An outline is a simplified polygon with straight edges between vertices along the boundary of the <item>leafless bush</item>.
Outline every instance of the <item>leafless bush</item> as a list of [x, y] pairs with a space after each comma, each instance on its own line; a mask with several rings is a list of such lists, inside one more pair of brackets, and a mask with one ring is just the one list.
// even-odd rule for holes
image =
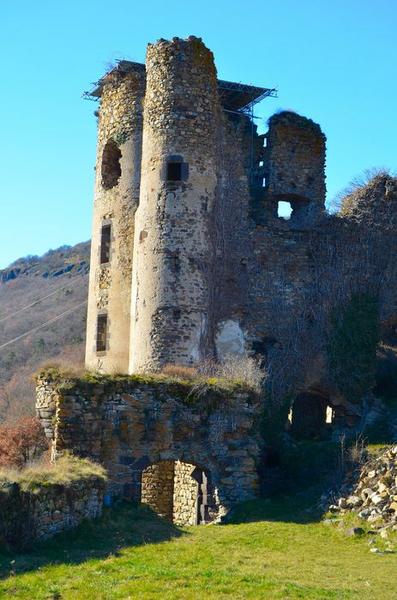
[[261, 391], [267, 373], [261, 367], [259, 359], [245, 355], [228, 355], [223, 361], [214, 364], [214, 376], [233, 381], [242, 381], [258, 393]]
[[390, 175], [390, 171], [384, 167], [373, 167], [364, 170], [363, 172], [352, 179], [347, 186], [338, 192], [330, 202], [330, 211], [333, 213], [337, 213], [344, 214], [351, 204], [355, 199], [358, 192], [375, 178], [378, 177], [384, 177]]
[[0, 467], [12, 467], [21, 468], [42, 455], [48, 448], [48, 444], [43, 429], [39, 420], [35, 417], [24, 417], [15, 422], [0, 426]]
[[192, 367], [181, 365], [174, 365], [170, 364], [166, 365], [161, 369], [161, 373], [178, 379], [185, 380], [194, 381], [197, 388], [206, 387], [206, 383], [208, 379], [220, 379], [232, 382], [243, 383], [259, 393], [262, 389], [263, 384], [266, 378], [266, 372], [261, 366], [259, 360], [246, 354], [244, 355], [228, 355], [223, 361], [217, 361], [213, 359], [202, 360], [197, 367]]

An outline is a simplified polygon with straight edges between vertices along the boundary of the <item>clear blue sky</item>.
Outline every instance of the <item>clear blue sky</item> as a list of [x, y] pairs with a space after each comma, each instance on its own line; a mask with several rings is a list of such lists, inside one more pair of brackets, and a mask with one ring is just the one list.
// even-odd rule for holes
[[319, 122], [328, 138], [327, 181], [329, 199], [352, 178], [372, 165], [397, 169], [397, 3], [393, 0], [252, 0], [248, 2], [233, 0], [184, 0], [135, 2], [131, 0], [0, 0], [1, 114], [1, 204], [0, 269], [20, 256], [43, 253], [48, 249], [85, 240], [90, 237], [93, 181], [96, 139], [95, 104], [81, 99], [81, 93], [103, 74], [109, 64], [119, 57], [144, 62], [146, 44], [162, 37], [197, 35], [214, 51], [220, 78], [279, 88], [279, 98], [264, 101], [257, 110], [263, 130], [270, 114], [279, 109], [292, 109]]

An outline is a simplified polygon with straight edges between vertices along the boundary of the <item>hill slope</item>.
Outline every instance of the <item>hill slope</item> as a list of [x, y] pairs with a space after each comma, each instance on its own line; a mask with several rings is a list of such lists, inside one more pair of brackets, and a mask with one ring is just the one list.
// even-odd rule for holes
[[34, 411], [34, 388], [31, 376], [38, 366], [50, 358], [61, 357], [75, 364], [81, 363], [83, 359], [85, 335], [86, 302], [88, 290], [88, 281], [90, 242], [84, 242], [72, 247], [64, 246], [55, 250], [51, 250], [41, 257], [31, 256], [17, 260], [6, 269], [0, 271], [0, 421]]

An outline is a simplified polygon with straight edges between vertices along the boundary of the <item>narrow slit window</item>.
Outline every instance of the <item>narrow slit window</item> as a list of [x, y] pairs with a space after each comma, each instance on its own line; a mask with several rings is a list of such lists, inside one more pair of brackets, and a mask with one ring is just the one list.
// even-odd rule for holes
[[97, 329], [96, 348], [97, 352], [101, 352], [106, 351], [107, 339], [108, 318], [106, 314], [100, 314], [97, 318]]
[[101, 229], [101, 236], [100, 259], [100, 264], [104, 264], [110, 262], [110, 256], [111, 234], [111, 225], [103, 225]]

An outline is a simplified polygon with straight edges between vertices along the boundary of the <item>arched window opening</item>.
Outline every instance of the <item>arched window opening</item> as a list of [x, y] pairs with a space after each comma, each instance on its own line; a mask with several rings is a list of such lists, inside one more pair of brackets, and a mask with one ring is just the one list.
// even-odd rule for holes
[[120, 162], [122, 154], [119, 147], [113, 140], [109, 140], [106, 144], [103, 151], [101, 168], [102, 186], [106, 189], [110, 189], [116, 186], [121, 175], [121, 166]]
[[296, 438], [309, 440], [322, 439], [327, 436], [328, 428], [334, 421], [334, 411], [328, 402], [328, 399], [323, 395], [315, 391], [307, 391], [297, 395], [288, 416], [291, 434]]
[[163, 460], [149, 466], [142, 472], [141, 483], [141, 502], [147, 504], [160, 516], [180, 526], [204, 524], [210, 522], [216, 516], [217, 508], [211, 488], [210, 479], [207, 472], [193, 464], [180, 461]]
[[293, 210], [293, 209], [290, 202], [284, 201], [279, 201], [278, 204], [277, 209], [277, 213], [278, 217], [283, 219], [288, 221], [291, 217]]

